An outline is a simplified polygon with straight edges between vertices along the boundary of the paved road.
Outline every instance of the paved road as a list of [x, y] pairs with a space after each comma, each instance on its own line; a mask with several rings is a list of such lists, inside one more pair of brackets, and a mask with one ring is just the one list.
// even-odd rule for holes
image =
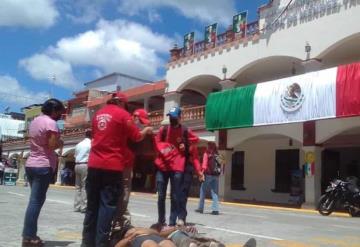
[[[224, 242], [230, 247], [241, 246], [251, 238], [251, 246], [266, 247], [279, 246], [288, 247], [293, 246], [300, 247], [304, 246], [313, 247], [317, 246], [360, 247], [360, 218], [338, 217], [340, 216], [325, 217], [309, 212], [268, 209], [227, 204], [221, 206], [221, 215], [215, 216], [210, 214], [209, 203], [206, 213], [202, 215], [194, 213], [197, 203], [191, 199], [189, 203], [189, 221], [197, 225], [200, 232], [208, 236], [216, 238]], [[83, 214], [73, 212], [72, 205], [74, 192], [70, 189], [61, 189], [51, 188], [48, 193], [46, 202], [40, 216], [38, 233], [47, 242], [45, 246], [67, 246], [71, 247], [80, 245]], [[30, 189], [21, 187], [8, 187], [0, 186], [0, 247], [16, 247], [20, 246], [23, 219]], [[157, 214], [156, 199], [155, 195], [136, 194], [131, 197], [130, 208], [134, 224], [138, 226], [148, 226], [154, 223]]]

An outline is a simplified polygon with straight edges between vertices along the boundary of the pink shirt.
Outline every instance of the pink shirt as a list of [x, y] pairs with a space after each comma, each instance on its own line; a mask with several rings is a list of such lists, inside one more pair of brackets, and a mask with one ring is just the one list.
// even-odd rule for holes
[[54, 151], [48, 148], [48, 138], [50, 132], [55, 133], [59, 135], [60, 133], [55, 121], [46, 115], [40, 115], [34, 119], [31, 123], [29, 128], [30, 146], [30, 155], [26, 163], [26, 167], [52, 167], [54, 172], [56, 168], [56, 155]]

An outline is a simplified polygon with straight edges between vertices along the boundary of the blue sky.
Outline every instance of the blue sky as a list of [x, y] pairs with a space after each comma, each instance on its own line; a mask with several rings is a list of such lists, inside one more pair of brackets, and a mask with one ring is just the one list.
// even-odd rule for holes
[[223, 32], [227, 26], [231, 24], [233, 15], [244, 10], [248, 10], [248, 21], [257, 20], [257, 8], [269, 0], [107, 0], [0, 0], [0, 30], [1, 34], [0, 47], [1, 60], [0, 67], [0, 112], [10, 105], [10, 111], [19, 111], [21, 107], [34, 103], [40, 103], [46, 99], [50, 93], [60, 99], [70, 99], [74, 91], [80, 90], [85, 82], [113, 72], [120, 72], [151, 80], [163, 79], [165, 75], [164, 67], [169, 56], [168, 50], [176, 43], [182, 47], [183, 35], [194, 30], [197, 42], [203, 38], [204, 27], [215, 22], [219, 23], [219, 32]]

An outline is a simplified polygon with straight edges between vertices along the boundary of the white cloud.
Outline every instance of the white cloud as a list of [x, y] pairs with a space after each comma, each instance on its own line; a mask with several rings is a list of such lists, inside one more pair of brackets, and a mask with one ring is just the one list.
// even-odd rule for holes
[[97, 74], [117, 72], [128, 74], [142, 78], [151, 79], [157, 78], [157, 71], [165, 63], [161, 58], [161, 54], [167, 54], [173, 42], [170, 38], [160, 34], [154, 33], [147, 27], [137, 23], [120, 20], [112, 21], [100, 20], [97, 24], [95, 29], [70, 37], [64, 38], [58, 41], [56, 45], [49, 47], [43, 54], [36, 54], [29, 58], [24, 59], [19, 63], [23, 67], [30, 73], [33, 78], [45, 80], [55, 72], [58, 78], [57, 83], [63, 87], [70, 88], [75, 80], [73, 72], [76, 68], [89, 67], [92, 71], [95, 69]]
[[[142, 11], [147, 11], [160, 8], [166, 7], [173, 8], [179, 11], [183, 16], [194, 19], [197, 19], [205, 23], [211, 24], [213, 22], [217, 22], [225, 26], [229, 25], [231, 21], [231, 17], [235, 14], [236, 10], [235, 5], [235, 0], [221, 0], [223, 1], [215, 0], [148, 0], [120, 0], [120, 4], [119, 11], [124, 14], [133, 15], [139, 14]], [[172, 21], [176, 22], [176, 20], [168, 20]]]
[[64, 7], [66, 12], [67, 12], [66, 16], [72, 20], [73, 22], [81, 24], [83, 23], [88, 24], [97, 20], [101, 18], [101, 14], [103, 10], [103, 8], [107, 0], [75, 0], [77, 1], [71, 0], [62, 0], [62, 2], [61, 2]]
[[19, 106], [25, 106], [36, 103], [41, 103], [45, 101], [48, 97], [48, 93], [42, 92], [33, 92], [20, 85], [20, 83], [14, 78], [10, 76], [6, 75], [0, 75], [0, 93], [1, 101], [6, 103], [15, 104]]
[[0, 0], [0, 26], [10, 26], [33, 27], [42, 27], [44, 28], [52, 26], [55, 22], [59, 14], [57, 10], [55, 5], [54, 0]]
[[79, 84], [74, 77], [72, 69], [71, 64], [67, 62], [57, 58], [51, 57], [45, 54], [36, 54], [31, 57], [21, 60], [19, 64], [36, 80], [44, 80], [56, 85], [67, 88], [72, 89], [78, 88]]

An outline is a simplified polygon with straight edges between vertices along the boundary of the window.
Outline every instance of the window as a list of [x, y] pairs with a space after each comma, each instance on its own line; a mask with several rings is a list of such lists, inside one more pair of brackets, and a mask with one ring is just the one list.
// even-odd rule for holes
[[242, 151], [238, 151], [232, 154], [232, 165], [231, 184], [231, 190], [245, 190], [244, 185], [244, 152]]
[[276, 150], [276, 160], [275, 183], [275, 189], [272, 191], [275, 192], [290, 193], [291, 179], [291, 171], [300, 169], [299, 168], [299, 150], [297, 149], [294, 149], [290, 150]]

